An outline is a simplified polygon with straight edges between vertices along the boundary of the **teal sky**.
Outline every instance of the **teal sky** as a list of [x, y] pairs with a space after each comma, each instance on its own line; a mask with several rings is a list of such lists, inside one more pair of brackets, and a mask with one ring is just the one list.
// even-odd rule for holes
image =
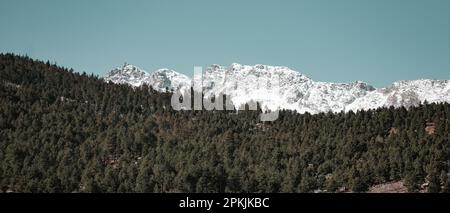
[[348, 82], [362, 80], [378, 87], [385, 86], [397, 80], [426, 78], [437, 79], [449, 79], [450, 67], [450, 0], [275, 0], [271, 1], [231, 0], [143, 0], [0, 0], [0, 52], [11, 52], [53, 62], [80, 71], [102, 75], [107, 71], [128, 62], [150, 71], [166, 66], [191, 76], [194, 65], [206, 66], [212, 64], [228, 65], [232, 63], [282, 65], [295, 69], [318, 81]]

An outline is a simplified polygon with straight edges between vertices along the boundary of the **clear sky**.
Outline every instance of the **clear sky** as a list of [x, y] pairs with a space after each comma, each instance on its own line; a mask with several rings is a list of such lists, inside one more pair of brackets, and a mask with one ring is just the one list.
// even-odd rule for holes
[[0, 0], [0, 52], [11, 52], [53, 62], [80, 71], [102, 75], [109, 70], [128, 62], [149, 71], [165, 67], [190, 75], [194, 65], [206, 66], [212, 64], [228, 65], [232, 63], [282, 65], [297, 70], [317, 81], [350, 82], [360, 79], [378, 87], [385, 86], [397, 80], [425, 78], [438, 79], [450, 79], [450, 0], [274, 0], [270, 1], [256, 0], [120, 0]]

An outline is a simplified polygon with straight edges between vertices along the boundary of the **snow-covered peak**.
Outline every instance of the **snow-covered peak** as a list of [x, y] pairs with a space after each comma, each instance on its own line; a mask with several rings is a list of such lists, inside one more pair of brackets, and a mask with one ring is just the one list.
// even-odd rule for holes
[[190, 80], [188, 77], [173, 70], [165, 68], [154, 71], [156, 72], [149, 73], [138, 67], [130, 64], [125, 63], [122, 67], [116, 68], [106, 74], [104, 80], [119, 84], [130, 84], [131, 86], [138, 87], [147, 84], [153, 87], [154, 89], [162, 92], [179, 89], [183, 87], [190, 87]]
[[190, 78], [173, 70], [165, 68], [163, 68], [151, 73], [148, 82], [153, 88], [159, 91], [165, 91], [176, 90], [184, 88], [189, 88], [191, 84], [191, 82]]
[[[314, 81], [304, 75], [285, 66], [273, 66], [260, 64], [252, 65], [243, 65], [234, 63], [227, 67], [216, 65], [212, 65], [205, 70], [203, 77], [202, 86], [205, 97], [208, 97], [222, 93], [227, 95], [236, 106], [240, 106], [243, 104], [253, 101], [259, 102], [264, 107], [272, 110], [281, 109], [287, 109], [296, 110], [300, 112], [308, 112], [315, 113], [327, 111], [337, 112], [343, 110], [347, 104], [352, 102], [356, 99], [365, 95], [375, 89], [366, 83], [359, 81], [348, 84], [339, 83], [317, 82]], [[198, 78], [195, 78], [197, 84], [199, 82]]]
[[365, 96], [353, 102], [346, 107], [345, 111], [355, 111], [363, 109], [374, 109], [382, 107], [391, 107], [389, 106], [399, 107], [403, 106], [406, 107], [415, 106], [426, 101], [431, 103], [444, 102], [450, 102], [450, 84], [449, 80], [439, 80], [422, 79], [418, 80], [409, 81], [405, 80], [395, 82], [390, 86], [372, 91]]
[[[294, 75], [300, 77], [304, 79], [309, 79], [309, 78], [299, 72], [293, 70], [287, 67], [283, 66], [273, 66], [261, 64], [251, 65], [244, 65], [236, 63], [232, 63], [228, 68], [228, 70], [232, 73], [250, 74], [259, 75]], [[213, 65], [214, 67], [221, 68], [225, 68], [217, 65]]]
[[130, 64], [124, 63], [125, 64], [121, 67], [118, 67], [110, 71], [107, 75], [107, 76], [118, 75], [122, 75], [137, 76], [141, 76], [145, 74], [146, 74], [146, 72], [138, 67]]
[[122, 67], [118, 67], [108, 72], [104, 78], [105, 81], [110, 81], [114, 83], [123, 84], [129, 84], [137, 87], [142, 85], [146, 81], [149, 76], [147, 72], [143, 70], [136, 66], [129, 64], [125, 63]]

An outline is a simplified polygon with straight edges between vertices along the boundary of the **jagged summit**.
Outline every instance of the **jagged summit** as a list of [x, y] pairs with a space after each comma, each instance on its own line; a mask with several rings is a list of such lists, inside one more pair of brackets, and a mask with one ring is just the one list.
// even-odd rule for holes
[[168, 90], [174, 90], [179, 89], [183, 87], [188, 87], [190, 84], [190, 79], [186, 76], [175, 71], [167, 68], [160, 69], [155, 71], [156, 72], [149, 73], [142, 69], [136, 66], [129, 64], [125, 63], [122, 67], [118, 67], [107, 73], [103, 80], [119, 84], [129, 84], [135, 87], [143, 86], [141, 85], [146, 84], [151, 86], [156, 90], [164, 92]]
[[[233, 72], [238, 72], [246, 74], [258, 74], [256, 73], [265, 74], [280, 74], [285, 75], [289, 74], [293, 75], [300, 76], [305, 79], [309, 79], [309, 78], [301, 73], [291, 69], [285, 66], [274, 66], [261, 64], [249, 65], [244, 65], [237, 63], [232, 63], [228, 68], [228, 70]], [[217, 68], [221, 68], [224, 69], [224, 67], [217, 65], [211, 65]]]
[[191, 84], [191, 80], [188, 77], [173, 70], [165, 68], [156, 71], [150, 74], [150, 78], [148, 81], [149, 85], [153, 86], [153, 88], [160, 91], [175, 90], [185, 88], [189, 88]]
[[426, 101], [430, 103], [446, 102], [450, 102], [450, 82], [447, 80], [439, 80], [421, 79], [419, 80], [409, 80], [411, 81], [404, 80], [395, 82], [389, 86], [371, 91], [368, 95], [356, 100], [347, 106], [346, 111], [350, 110], [354, 111], [362, 109], [372, 109], [391, 106], [398, 107], [404, 106], [405, 107], [415, 106]]
[[123, 63], [125, 64], [121, 67], [118, 67], [110, 71], [107, 75], [107, 76], [118, 75], [137, 76], [142, 76], [146, 74], [147, 73], [138, 67], [127, 63]]
[[[309, 112], [310, 113], [352, 111], [392, 106], [397, 107], [403, 106], [407, 107], [416, 105], [424, 101], [433, 102], [450, 102], [450, 84], [448, 80], [433, 80], [423, 79], [411, 81], [398, 81], [387, 87], [378, 89], [363, 81], [357, 81], [350, 83], [335, 83], [314, 81], [301, 73], [284, 66], [273, 66], [260, 64], [252, 65], [243, 65], [235, 62], [228, 66], [222, 66], [215, 63], [204, 70], [202, 82], [198, 77], [190, 78], [173, 70], [165, 68], [149, 73], [135, 66], [125, 63], [124, 66], [114, 69], [107, 74], [104, 79], [116, 83], [123, 83], [138, 87], [145, 83], [162, 92], [169, 90], [185, 90], [190, 88], [192, 84], [201, 85], [202, 92], [208, 97], [222, 93], [227, 95], [236, 107], [252, 101], [257, 101], [264, 107], [270, 109], [285, 109], [294, 110], [301, 113]], [[279, 83], [277, 88], [271, 84]]]
[[130, 84], [133, 86], [140, 86], [146, 81], [148, 77], [148, 73], [144, 71], [138, 67], [127, 63], [125, 62], [123, 66], [122, 67], [118, 67], [114, 69], [107, 73], [104, 79], [107, 81], [110, 81], [114, 83], [126, 84]]

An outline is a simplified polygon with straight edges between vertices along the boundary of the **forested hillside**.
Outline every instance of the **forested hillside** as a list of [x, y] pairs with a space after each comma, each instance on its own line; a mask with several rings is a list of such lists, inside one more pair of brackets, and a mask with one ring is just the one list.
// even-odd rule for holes
[[264, 123], [258, 121], [259, 111], [173, 111], [170, 105], [171, 93], [159, 93], [146, 86], [139, 88], [107, 83], [95, 76], [77, 73], [71, 70], [21, 56], [0, 54], [0, 191], [27, 192], [311, 192], [318, 190], [331, 192], [340, 191], [366, 192], [369, 186], [403, 179], [410, 192], [419, 191], [425, 182], [429, 192], [450, 192], [449, 170], [450, 158], [450, 104], [424, 104], [414, 108], [394, 108], [345, 113], [298, 114], [290, 111], [282, 111], [278, 120]]

